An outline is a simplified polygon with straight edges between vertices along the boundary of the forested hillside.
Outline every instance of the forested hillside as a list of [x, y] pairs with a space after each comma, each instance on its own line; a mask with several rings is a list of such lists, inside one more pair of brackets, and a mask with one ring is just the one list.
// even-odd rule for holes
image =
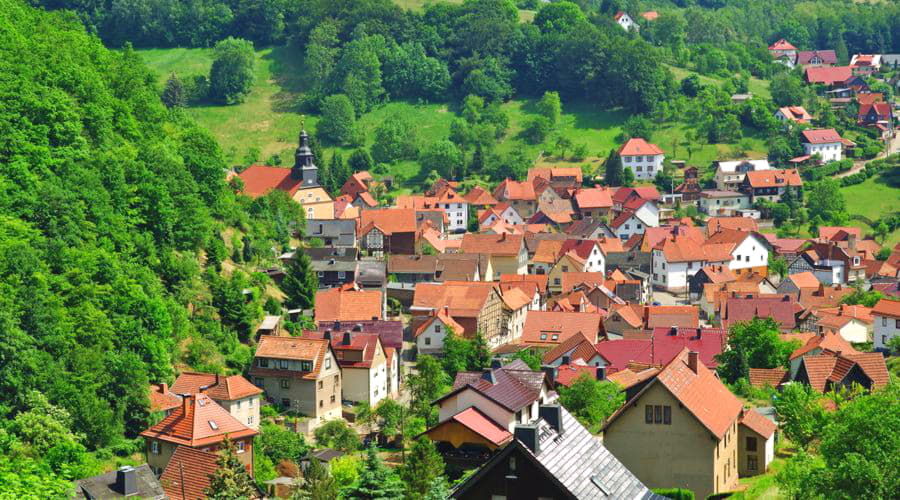
[[[200, 279], [203, 248], [226, 251], [218, 234], [226, 226], [236, 227], [261, 248], [287, 241], [287, 224], [276, 224], [274, 215], [281, 200], [237, 201], [225, 182], [219, 145], [179, 113], [169, 111], [160, 102], [158, 85], [130, 49], [119, 53], [106, 49], [99, 39], [85, 35], [83, 26], [72, 15], [49, 14], [16, 0], [0, 0], [0, 489], [6, 494], [19, 488], [36, 497], [50, 498], [54, 477], [83, 477], [95, 471], [93, 449], [129, 453], [129, 438], [147, 426], [147, 385], [150, 381], [172, 381], [173, 365], [190, 360], [183, 346], [205, 341], [223, 355], [235, 354], [241, 316], [252, 318], [254, 311], [240, 309], [229, 317], [218, 308], [253, 280], [235, 272], [229, 279], [212, 270]], [[221, 316], [226, 327], [209, 319]]]

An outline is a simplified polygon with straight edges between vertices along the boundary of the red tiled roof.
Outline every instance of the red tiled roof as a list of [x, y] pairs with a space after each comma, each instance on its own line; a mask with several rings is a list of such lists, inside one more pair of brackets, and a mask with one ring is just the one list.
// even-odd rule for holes
[[745, 176], [750, 186], [754, 188], [769, 187], [784, 187], [791, 186], [793, 187], [802, 186], [802, 179], [796, 169], [786, 169], [784, 170], [776, 170], [748, 171]]
[[707, 220], [707, 235], [710, 236], [719, 231], [719, 229], [727, 229], [743, 231], [758, 231], [758, 225], [755, 219], [748, 217], [712, 217]]
[[624, 203], [630, 199], [636, 197], [652, 201], [657, 201], [660, 199], [660, 195], [655, 186], [640, 186], [638, 187], [621, 187], [616, 190], [613, 195], [613, 201], [616, 203]]
[[465, 329], [448, 314], [444, 309], [440, 309], [438, 312], [433, 314], [415, 330], [414, 337], [417, 337], [427, 329], [434, 321], [439, 320], [448, 328], [452, 328], [453, 333], [461, 337], [465, 336]]
[[873, 315], [886, 316], [894, 318], [900, 318], [900, 301], [883, 298], [873, 307], [872, 312]]
[[361, 234], [368, 229], [368, 225], [372, 224], [385, 234], [390, 235], [397, 233], [415, 233], [416, 229], [416, 218], [415, 209], [387, 208], [383, 209], [363, 210], [360, 217]]
[[493, 196], [499, 200], [512, 200], [535, 201], [536, 197], [532, 182], [522, 182], [506, 179], [493, 191]]
[[509, 274], [504, 273], [500, 275], [499, 281], [501, 285], [508, 284], [514, 284], [518, 282], [527, 282], [535, 284], [542, 295], [546, 293], [549, 279], [549, 275], [541, 275], [531, 274], [527, 275]]
[[854, 354], [843, 354], [848, 358], [859, 365], [866, 374], [872, 380], [874, 388], [879, 389], [885, 387], [890, 381], [890, 376], [886, 366], [885, 358], [881, 353], [873, 352], [861, 352]]
[[535, 178], [542, 178], [548, 181], [552, 181], [556, 179], [565, 178], [570, 178], [579, 184], [581, 184], [583, 177], [583, 173], [580, 167], [562, 167], [542, 168], [536, 167], [528, 170], [527, 179], [529, 182], [533, 182]]
[[[327, 341], [292, 336], [288, 337], [265, 335], [261, 335], [258, 342], [255, 357], [309, 361], [313, 361], [313, 369], [309, 372], [296, 371], [296, 375], [306, 379], [317, 379], [325, 356], [329, 347]], [[257, 367], [255, 363], [250, 371], [251, 375], [261, 374], [265, 376], [270, 370]]]
[[597, 354], [594, 343], [589, 337], [580, 331], [544, 353], [541, 361], [545, 364], [551, 364], [562, 356], [571, 351], [570, 358], [573, 361], [580, 359], [587, 362]]
[[522, 248], [523, 242], [523, 236], [510, 234], [483, 234], [467, 233], [463, 235], [461, 248], [463, 253], [482, 253], [491, 255], [508, 256], [517, 256]]
[[218, 470], [218, 455], [186, 446], [177, 446], [159, 480], [165, 494], [172, 500], [194, 500], [207, 498], [206, 491], [210, 484], [212, 475]]
[[745, 426], [767, 439], [774, 433], [778, 426], [771, 420], [754, 409], [745, 409], [742, 413], [740, 421], [740, 424]]
[[699, 308], [693, 305], [689, 306], [645, 306], [645, 327], [649, 329], [674, 327], [694, 329], [699, 327]]
[[262, 196], [273, 190], [280, 190], [292, 195], [301, 187], [302, 180], [291, 177], [291, 168], [286, 168], [257, 165], [253, 165], [237, 175], [244, 183], [243, 193], [254, 198]]
[[804, 142], [812, 144], [821, 144], [841, 142], [842, 138], [835, 129], [830, 128], [828, 129], [809, 129], [801, 132]]
[[[370, 368], [378, 350], [384, 351], [384, 349], [377, 334], [351, 334], [348, 339], [340, 332], [332, 332], [331, 345], [339, 365], [343, 368]], [[324, 339], [324, 334], [317, 331], [303, 331], [303, 338]], [[345, 353], [350, 352], [361, 353], [358, 360], [355, 355], [349, 358]], [[345, 340], [350, 342], [345, 344]]]
[[779, 112], [786, 118], [792, 121], [803, 123], [808, 123], [813, 117], [801, 106], [788, 106], [779, 108]]
[[226, 435], [233, 439], [257, 435], [258, 432], [245, 426], [207, 395], [203, 394], [184, 397], [183, 404], [176, 408], [165, 418], [157, 424], [142, 432], [141, 436], [172, 442], [176, 444], [194, 447], [207, 445], [223, 441]]
[[856, 227], [832, 226], [823, 226], [819, 228], [819, 238], [821, 239], [833, 241], [841, 241], [846, 240], [848, 235], [854, 235], [858, 240], [862, 239], [861, 229]]
[[470, 407], [452, 416], [448, 421], [455, 421], [467, 428], [471, 431], [498, 446], [500, 446], [512, 440], [512, 434], [507, 430], [500, 426], [481, 411], [474, 407]]
[[665, 153], [656, 145], [648, 142], [641, 138], [631, 138], [624, 144], [620, 148], [618, 152], [620, 156], [649, 155], [660, 155]]
[[880, 120], [890, 120], [891, 114], [891, 105], [888, 103], [880, 103], [860, 104], [858, 115], [858, 117], [861, 121], [873, 108]]
[[562, 365], [557, 368], [555, 382], [566, 387], [570, 387], [578, 378], [585, 375], [592, 379], [596, 379], [597, 367], [593, 366], [576, 364], [568, 364], [566, 365]]
[[343, 185], [340, 192], [344, 195], [348, 195], [352, 200], [357, 194], [368, 191], [368, 184], [374, 179], [368, 171], [361, 171], [352, 175]]
[[821, 335], [816, 335], [811, 338], [802, 346], [793, 352], [790, 356], [791, 360], [801, 357], [812, 351], [817, 349], [824, 350], [829, 350], [835, 352], [842, 352], [848, 354], [855, 354], [858, 352], [839, 334], [832, 332], [827, 332]]
[[[485, 304], [493, 290], [493, 283], [479, 282], [457, 282], [449, 281], [442, 283], [420, 283], [416, 286], [413, 299], [412, 307], [420, 310], [427, 309], [436, 310], [448, 308], [450, 316], [456, 318], [476, 318]], [[473, 336], [476, 332], [470, 332]]]
[[603, 341], [596, 344], [595, 349], [603, 358], [609, 360], [609, 373], [614, 373], [627, 367], [629, 363], [635, 362], [650, 365], [659, 366], [667, 364], [685, 348], [693, 350], [699, 353], [701, 363], [710, 368], [714, 368], [718, 365], [714, 357], [721, 353], [726, 343], [727, 333], [724, 329], [699, 329], [701, 335], [697, 335], [698, 329], [686, 328], [679, 328], [677, 334], [670, 334], [670, 328], [655, 328], [651, 334], [652, 339], [627, 339]]
[[771, 317], [779, 324], [782, 330], [792, 330], [796, 325], [796, 302], [789, 296], [778, 295], [774, 296], [752, 296], [748, 299], [746, 295], [728, 298], [725, 303], [725, 309], [722, 313], [722, 324], [727, 328], [738, 322], [749, 321], [756, 317], [762, 318]]
[[191, 394], [204, 393], [216, 400], [224, 400], [231, 401], [261, 394], [263, 391], [240, 375], [227, 376], [219, 376], [215, 374], [192, 372], [182, 372], [172, 386], [172, 392], [179, 394]]
[[604, 208], [609, 208], [613, 206], [612, 195], [612, 190], [608, 188], [589, 188], [579, 189], [576, 193], [574, 197], [577, 204], [580, 209]]
[[648, 21], [652, 21], [657, 19], [659, 17], [659, 13], [656, 11], [647, 11], [640, 14], [641, 16], [642, 17]]
[[781, 384], [789, 380], [789, 371], [782, 368], [765, 369], [755, 368], [749, 368], [749, 380], [751, 385], [759, 388], [763, 388], [767, 385], [776, 388]]
[[797, 63], [801, 65], [809, 64], [812, 59], [817, 56], [822, 60], [822, 64], [837, 64], [837, 59], [836, 52], [833, 50], [815, 50], [811, 51], [802, 51], [798, 52]]
[[836, 67], [811, 67], [807, 68], [805, 73], [808, 83], [820, 83], [830, 85], [837, 83], [843, 83], [852, 77], [852, 69], [848, 66], [840, 66]]
[[768, 50], [773, 51], [777, 50], [781, 51], [792, 50], [797, 50], [797, 48], [783, 38], [771, 44], [768, 48]]
[[464, 197], [467, 202], [472, 205], [489, 206], [498, 204], [498, 202], [490, 192], [479, 186], [474, 186]]
[[167, 384], [150, 384], [150, 390], [149, 395], [151, 412], [163, 412], [179, 406], [181, 403], [181, 398], [174, 392], [170, 391]]
[[618, 371], [607, 376], [607, 380], [617, 383], [624, 389], [630, 388], [655, 376], [659, 373], [660, 368], [653, 366], [640, 365], [639, 363], [630, 363], [627, 368]]
[[361, 290], [345, 287], [318, 290], [315, 299], [315, 321], [320, 322], [332, 322], [336, 321], [347, 322], [362, 320], [371, 320], [382, 319], [382, 292], [378, 290]]
[[521, 338], [523, 342], [531, 344], [555, 344], [564, 342], [571, 336], [580, 332], [585, 335], [588, 339], [595, 340], [603, 329], [601, 321], [603, 317], [599, 314], [587, 313], [543, 311], [530, 311], [526, 318]]
[[788, 279], [792, 281], [797, 288], [813, 288], [817, 289], [821, 284], [813, 273], [809, 271], [793, 274], [788, 276]]

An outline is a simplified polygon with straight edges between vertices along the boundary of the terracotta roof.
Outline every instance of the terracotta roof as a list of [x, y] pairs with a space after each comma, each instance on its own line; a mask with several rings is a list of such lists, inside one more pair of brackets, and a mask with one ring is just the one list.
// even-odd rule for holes
[[523, 235], [502, 234], [498, 235], [494, 234], [479, 234], [467, 233], [463, 235], [461, 248], [464, 253], [482, 253], [491, 255], [508, 256], [517, 256], [522, 248], [523, 242]]
[[797, 64], [804, 65], [809, 64], [812, 59], [817, 56], [822, 60], [822, 64], [837, 64], [837, 58], [835, 50], [815, 50], [811, 51], [798, 51]]
[[431, 314], [426, 321], [421, 324], [414, 332], [414, 337], [418, 337], [422, 333], [435, 321], [438, 320], [442, 322], [447, 328], [451, 328], [455, 334], [461, 337], [465, 335], [465, 329], [457, 322], [443, 309], [439, 309], [437, 313]]
[[848, 66], [838, 66], [836, 67], [808, 67], [805, 72], [806, 78], [809, 83], [820, 83], [828, 85], [845, 82], [852, 77], [852, 69]]
[[[887, 383], [888, 377], [883, 356], [879, 353], [864, 353], [870, 356], [863, 356], [859, 354], [847, 355], [830, 351], [823, 351], [819, 355], [802, 357], [801, 366], [807, 376], [810, 386], [818, 392], [826, 392], [828, 382], [835, 384], [841, 383], [854, 366], [858, 364], [864, 373], [872, 380], [874, 388], [882, 387]], [[857, 358], [863, 363], [857, 363]], [[873, 375], [879, 379], [877, 382]], [[863, 364], [867, 365], [869, 370]], [[873, 372], [871, 376], [869, 371]]]
[[543, 371], [531, 371], [522, 360], [516, 360], [504, 366], [477, 372], [458, 372], [455, 378], [452, 391], [436, 401], [438, 403], [466, 389], [474, 390], [509, 410], [515, 412], [539, 399], [542, 389], [545, 385], [545, 375]]
[[835, 129], [809, 129], [801, 132], [804, 142], [812, 144], [821, 144], [841, 142], [841, 137]]
[[749, 381], [752, 386], [760, 388], [763, 388], [767, 385], [773, 388], [778, 388], [780, 384], [787, 382], [789, 379], [789, 371], [782, 368], [763, 369], [757, 368], [749, 368]]
[[527, 173], [527, 179], [529, 182], [533, 182], [535, 178], [542, 178], [551, 181], [561, 178], [571, 178], [580, 185], [583, 179], [583, 173], [580, 167], [557, 167], [547, 168], [535, 167], [529, 169]]
[[563, 272], [561, 279], [562, 292], [567, 293], [578, 285], [583, 284], [590, 286], [597, 285], [604, 285], [606, 281], [604, 274], [601, 272]]
[[694, 262], [708, 260], [704, 246], [698, 245], [696, 241], [685, 236], [679, 235], [665, 238], [661, 242], [654, 246], [654, 250], [660, 250], [668, 263], [679, 262]]
[[571, 336], [580, 332], [590, 339], [596, 339], [603, 330], [601, 321], [603, 317], [599, 314], [587, 313], [543, 311], [530, 311], [526, 318], [521, 338], [523, 342], [531, 344], [557, 344], [565, 341]]
[[212, 475], [218, 470], [218, 455], [186, 446], [177, 446], [160, 478], [160, 482], [166, 495], [172, 500], [194, 500], [207, 498], [206, 491], [210, 484]]
[[368, 226], [373, 225], [386, 235], [391, 235], [397, 233], [415, 233], [416, 229], [416, 218], [415, 209], [388, 208], [380, 209], [363, 210], [360, 216], [360, 227], [363, 228], [360, 232], [361, 236], [364, 230], [368, 230]]
[[535, 284], [542, 295], [546, 294], [549, 279], [549, 275], [543, 275], [531, 274], [527, 275], [509, 274], [501, 274], [499, 280], [500, 284], [514, 284], [518, 282], [526, 282]]
[[738, 279], [731, 270], [724, 266], [718, 265], [720, 266], [708, 266], [704, 267], [698, 272], [702, 272], [707, 276], [710, 282], [706, 284], [721, 284], [735, 281]]
[[594, 346], [595, 342], [582, 332], [578, 332], [549, 350], [541, 357], [544, 364], [551, 364], [562, 356], [571, 351], [570, 358], [573, 362], [579, 359], [586, 362], [598, 354]]
[[872, 314], [872, 308], [859, 305], [850, 305], [842, 304], [834, 308], [826, 308], [820, 309], [816, 312], [821, 316], [832, 316], [850, 318], [858, 320], [865, 323], [872, 323], [873, 319]]
[[880, 300], [872, 309], [872, 315], [886, 316], [896, 318], [900, 318], [900, 301], [892, 300], [886, 298]]
[[216, 400], [224, 400], [231, 401], [261, 394], [263, 391], [240, 375], [226, 376], [219, 376], [215, 374], [192, 372], [182, 372], [172, 386], [172, 392], [179, 394], [191, 394], [204, 393]]
[[[379, 349], [386, 354], [377, 334], [368, 334], [360, 333], [347, 335], [340, 332], [332, 332], [330, 342], [338, 363], [343, 368], [370, 368], [376, 354]], [[303, 331], [303, 337], [313, 339], [324, 339], [324, 334], [317, 331]], [[356, 355], [348, 357], [347, 352], [359, 353], [359, 360]]]
[[744, 409], [741, 416], [740, 424], [745, 426], [767, 439], [774, 433], [778, 426], [771, 420], [754, 409]]
[[[328, 341], [307, 338], [261, 335], [258, 342], [255, 357], [309, 361], [313, 361], [312, 371], [308, 372], [297, 371], [296, 376], [306, 379], [317, 379], [325, 356], [328, 351]], [[270, 370], [256, 367], [255, 362], [250, 371], [251, 374], [265, 376]], [[280, 374], [284, 371], [271, 370]]]
[[578, 378], [585, 375], [592, 379], [596, 379], [597, 373], [597, 367], [593, 366], [577, 364], [566, 364], [558, 367], [556, 372], [555, 383], [568, 387], [572, 385]]
[[476, 205], [487, 206], [496, 205], [498, 202], [490, 192], [479, 186], [474, 186], [464, 197], [467, 202], [472, 205]]
[[[447, 308], [450, 316], [457, 318], [476, 318], [487, 301], [490, 294], [494, 292], [493, 283], [479, 282], [452, 282], [448, 281], [440, 284], [432, 283], [420, 283], [416, 286], [413, 299], [412, 308], [421, 310], [425, 309], [436, 310]], [[476, 332], [470, 332], [473, 336]]]
[[756, 220], [750, 217], [711, 217], [706, 221], [707, 225], [707, 235], [712, 235], [719, 231], [719, 229], [728, 229], [742, 231], [758, 231], [759, 229]]
[[824, 334], [816, 335], [811, 338], [802, 346], [793, 352], [790, 356], [791, 360], [801, 357], [817, 349], [822, 350], [829, 350], [835, 352], [842, 352], [848, 354], [855, 354], [859, 352], [839, 334], [832, 332], [825, 332]]
[[221, 442], [227, 434], [231, 439], [253, 436], [259, 433], [244, 425], [207, 395], [203, 394], [198, 394], [183, 398], [183, 404], [173, 410], [170, 414], [157, 424], [140, 433], [141, 436], [158, 439], [192, 447], [198, 447]]
[[475, 407], [470, 407], [454, 415], [447, 420], [439, 424], [438, 427], [448, 421], [455, 421], [467, 428], [471, 431], [489, 441], [495, 445], [500, 446], [512, 440], [512, 435], [510, 432], [499, 425]]
[[638, 363], [654, 366], [661, 366], [667, 364], [685, 348], [699, 352], [701, 364], [714, 369], [717, 365], [715, 358], [725, 347], [727, 339], [727, 331], [723, 329], [709, 328], [700, 329], [692, 328], [680, 328], [673, 334], [671, 328], [656, 328], [651, 331], [651, 339], [627, 339], [602, 341], [594, 345], [600, 355], [609, 362], [609, 372], [614, 373], [625, 368], [631, 363]]
[[660, 199], [660, 195], [655, 186], [640, 186], [638, 187], [621, 187], [616, 190], [613, 195], [613, 199], [614, 203], [624, 203], [630, 199], [636, 197], [652, 201], [657, 201]]
[[378, 290], [358, 290], [346, 286], [317, 291], [315, 299], [315, 321], [320, 322], [346, 321], [350, 322], [360, 320], [373, 320], [382, 318], [382, 292]]
[[[656, 382], [660, 383], [718, 439], [722, 439], [725, 433], [740, 415], [743, 407], [741, 403], [703, 363], [698, 363], [695, 371], [688, 366], [689, 351], [686, 347], [666, 365], [651, 383], [632, 400], [635, 401]], [[603, 428], [608, 431], [620, 414], [631, 406], [626, 405], [611, 416]]]
[[885, 358], [881, 353], [873, 352], [862, 352], [854, 354], [842, 354], [859, 365], [872, 381], [875, 388], [878, 389], [885, 387], [890, 381], [890, 376], [886, 366]]
[[244, 183], [243, 193], [254, 198], [262, 196], [273, 190], [280, 190], [292, 195], [298, 190], [303, 180], [291, 177], [291, 168], [276, 167], [257, 165], [253, 165], [237, 175]]
[[782, 107], [778, 110], [783, 116], [789, 120], [801, 123], [809, 123], [812, 117], [802, 106], [785, 106], [787, 107]]
[[181, 399], [176, 393], [169, 390], [167, 384], [164, 383], [160, 384], [150, 384], [149, 398], [150, 400], [150, 412], [163, 412], [179, 406], [181, 403]]
[[376, 207], [378, 204], [372, 195], [368, 191], [357, 194], [357, 198], [363, 201], [367, 206], [372, 207]]
[[511, 200], [534, 201], [536, 197], [532, 182], [522, 182], [506, 179], [493, 191], [493, 196], [498, 200]]
[[665, 153], [656, 145], [648, 142], [641, 138], [631, 138], [624, 144], [620, 148], [618, 152], [620, 156], [649, 155], [660, 155]]
[[768, 48], [768, 50], [773, 51], [777, 50], [781, 51], [792, 50], [797, 50], [797, 48], [783, 38], [771, 44]]
[[696, 306], [645, 306], [645, 328], [652, 329], [660, 327], [666, 328], [670, 327], [691, 328], [699, 328], [699, 308]]
[[577, 204], [580, 209], [604, 208], [609, 208], [613, 206], [612, 195], [612, 190], [608, 188], [602, 188], [597, 187], [580, 189], [576, 193], [574, 197]]
[[351, 200], [359, 193], [368, 191], [368, 185], [374, 180], [370, 173], [366, 171], [361, 171], [353, 174], [344, 184], [341, 189], [341, 194], [350, 196]]
[[656, 11], [647, 11], [640, 14], [641, 16], [642, 17], [648, 21], [652, 21], [657, 19], [659, 17], [659, 13]]
[[746, 178], [751, 187], [755, 188], [768, 187], [782, 187], [791, 186], [793, 187], [802, 186], [802, 179], [796, 169], [787, 169], [783, 170], [775, 170], [751, 171], [746, 173]]
[[610, 312], [609, 317], [612, 319], [618, 317], [634, 328], [640, 328], [643, 326], [644, 310], [644, 306], [637, 304], [626, 304], [624, 305], [614, 305], [610, 307]]
[[871, 92], [873, 93], [861, 94], [857, 94], [856, 97], [857, 101], [860, 106], [867, 104], [871, 104], [875, 103], [884, 102], [884, 94], [879, 92]]
[[804, 288], [800, 290], [798, 301], [804, 308], [812, 310], [823, 308], [836, 307], [844, 297], [852, 293], [854, 288], [840, 285], [834, 285], [827, 287], [821, 285], [816, 289], [812, 289]]
[[659, 373], [660, 368], [653, 366], [646, 366], [636, 367], [637, 363], [630, 363], [627, 368], [618, 371], [607, 376], [607, 380], [617, 383], [624, 389], [630, 388], [655, 376]]
[[780, 326], [781, 330], [793, 330], [796, 325], [796, 302], [789, 295], [751, 295], [748, 299], [748, 295], [738, 294], [738, 297], [731, 297], [726, 300], [724, 309], [722, 313], [722, 324], [728, 328], [738, 322], [749, 321], [757, 317], [761, 318], [772, 317]]
[[393, 254], [388, 257], [387, 269], [389, 273], [414, 273], [431, 274], [435, 273], [438, 268], [438, 257], [433, 255], [405, 255]]
[[817, 289], [821, 284], [813, 273], [809, 271], [788, 275], [788, 279], [794, 283], [798, 288], [810, 288]]

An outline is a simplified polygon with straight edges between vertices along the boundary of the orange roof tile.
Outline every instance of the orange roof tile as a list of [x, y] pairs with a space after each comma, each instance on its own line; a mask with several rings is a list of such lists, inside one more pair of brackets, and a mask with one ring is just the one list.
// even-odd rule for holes
[[511, 200], [532, 201], [536, 201], [536, 196], [532, 182], [522, 182], [506, 179], [493, 191], [493, 196], [498, 200]]
[[173, 454], [159, 479], [165, 493], [171, 500], [194, 500], [207, 498], [206, 491], [210, 484], [212, 475], [218, 470], [218, 455], [185, 446], [178, 446]]
[[900, 301], [883, 298], [873, 307], [872, 312], [873, 315], [886, 316], [894, 318], [900, 318]]
[[464, 197], [469, 204], [474, 205], [487, 206], [496, 205], [498, 202], [490, 192], [479, 186], [474, 186]]
[[215, 374], [192, 372], [182, 372], [172, 386], [172, 392], [179, 394], [191, 394], [204, 393], [216, 400], [224, 400], [231, 401], [261, 394], [263, 391], [240, 375], [226, 376], [220, 376]]
[[821, 335], [816, 335], [808, 340], [804, 345], [796, 350], [790, 355], [790, 359], [793, 360], [806, 354], [816, 349], [827, 350], [835, 352], [842, 352], [848, 354], [856, 354], [858, 351], [839, 334], [832, 332], [827, 332]]
[[759, 388], [763, 388], [768, 385], [775, 389], [781, 384], [789, 380], [788, 374], [789, 374], [788, 370], [780, 368], [766, 369], [750, 368], [749, 373], [749, 380], [751, 385]]
[[599, 314], [587, 313], [543, 311], [530, 311], [526, 318], [521, 339], [524, 343], [544, 345], [562, 343], [571, 336], [580, 332], [590, 339], [595, 340], [603, 329], [601, 321], [603, 317]]
[[315, 318], [316, 322], [353, 321], [382, 319], [382, 292], [378, 290], [362, 290], [339, 288], [333, 288], [317, 291], [315, 301]]
[[535, 284], [542, 295], [546, 293], [549, 279], [549, 275], [543, 275], [531, 274], [527, 275], [509, 274], [504, 273], [500, 275], [500, 279], [499, 280], [501, 284], [513, 284], [519, 282], [527, 282]]
[[[297, 375], [305, 379], [317, 379], [324, 358], [329, 349], [328, 342], [324, 340], [296, 337], [287, 337], [267, 335], [261, 335], [258, 342], [255, 357], [309, 361], [313, 361], [313, 368], [310, 373], [297, 371]], [[258, 367], [254, 366], [251, 370], [251, 375]]]
[[273, 190], [280, 190], [292, 195], [298, 190], [302, 183], [301, 179], [292, 178], [290, 168], [275, 167], [258, 165], [253, 165], [237, 175], [244, 183], [243, 193], [254, 198], [262, 196]]
[[[449, 308], [449, 316], [457, 318], [476, 318], [484, 306], [491, 293], [495, 293], [493, 283], [479, 282], [461, 282], [449, 281], [442, 283], [420, 283], [416, 286], [413, 299], [412, 308], [420, 310], [436, 310]], [[475, 332], [470, 332], [473, 336]]]
[[501, 297], [505, 305], [514, 311], [518, 310], [530, 304], [533, 298], [517, 287], [511, 287], [504, 290], [502, 290]]
[[774, 433], [778, 426], [771, 420], [754, 409], [745, 409], [742, 414], [740, 424], [745, 426], [767, 439]]
[[821, 83], [827, 85], [845, 82], [852, 77], [852, 69], [848, 66], [840, 66], [836, 67], [807, 67], [805, 74], [808, 83]]
[[592, 365], [572, 364], [565, 364], [567, 365], [562, 365], [557, 368], [555, 382], [560, 385], [567, 387], [569, 387], [578, 379], [583, 376], [586, 376], [591, 379], [596, 379], [597, 367]]
[[759, 231], [758, 225], [755, 219], [748, 217], [712, 217], [707, 220], [707, 235], [710, 236], [722, 229], [728, 229], [742, 231]]
[[455, 334], [461, 337], [465, 336], [465, 329], [449, 315], [445, 309], [440, 309], [435, 313], [433, 312], [426, 321], [419, 326], [414, 333], [414, 337], [418, 337], [422, 333], [436, 320], [440, 321], [444, 324], [446, 328], [451, 328]]
[[618, 152], [620, 156], [649, 155], [660, 155], [665, 153], [656, 145], [648, 142], [641, 138], [631, 138], [624, 144], [620, 148]]
[[841, 142], [842, 139], [839, 133], [834, 129], [828, 128], [830, 129], [809, 129], [801, 132], [804, 142], [812, 144], [821, 144]]
[[160, 384], [150, 384], [150, 390], [149, 395], [151, 412], [163, 412], [179, 406], [181, 403], [181, 399], [176, 393], [169, 390], [167, 384], [164, 383]]
[[814, 274], [814, 273], [807, 271], [799, 273], [788, 275], [788, 279], [792, 281], [797, 288], [813, 288], [817, 289], [821, 284]]
[[183, 404], [174, 409], [170, 414], [157, 424], [140, 433], [141, 436], [158, 439], [181, 445], [196, 447], [217, 443], [223, 441], [226, 435], [233, 439], [257, 435], [258, 432], [244, 425], [207, 395], [202, 394], [183, 397]]
[[360, 227], [366, 230], [370, 224], [374, 226], [387, 235], [391, 235], [397, 233], [415, 233], [416, 229], [416, 220], [415, 209], [389, 208], [383, 209], [374, 209], [362, 211], [360, 218]]
[[768, 50], [772, 51], [777, 50], [785, 51], [786, 50], [797, 50], [797, 48], [783, 38], [775, 42], [769, 46]]
[[601, 188], [589, 188], [579, 189], [576, 193], [574, 197], [577, 204], [580, 209], [609, 208], [613, 206], [612, 196], [613, 192], [610, 188]]
[[628, 389], [657, 375], [661, 369], [657, 367], [649, 366], [638, 368], [631, 366], [608, 375], [607, 379], [618, 384], [624, 389]]
[[784, 187], [789, 186], [793, 187], [802, 186], [802, 179], [796, 169], [787, 169], [783, 170], [775, 170], [747, 171], [746, 178], [751, 187], [755, 188], [768, 187]]
[[467, 233], [463, 236], [461, 248], [462, 252], [467, 253], [482, 253], [491, 255], [508, 256], [517, 256], [523, 247], [523, 236], [511, 234], [479, 234]]

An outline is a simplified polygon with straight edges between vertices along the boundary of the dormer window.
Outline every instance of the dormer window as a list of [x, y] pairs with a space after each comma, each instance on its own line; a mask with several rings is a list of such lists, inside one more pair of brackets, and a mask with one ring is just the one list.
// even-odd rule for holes
[[211, 429], [214, 430], [218, 430], [219, 427], [218, 426], [216, 422], [212, 420], [209, 420], [208, 423]]
[[307, 372], [312, 370], [313, 365], [311, 361], [301, 361], [301, 371], [305, 371]]

